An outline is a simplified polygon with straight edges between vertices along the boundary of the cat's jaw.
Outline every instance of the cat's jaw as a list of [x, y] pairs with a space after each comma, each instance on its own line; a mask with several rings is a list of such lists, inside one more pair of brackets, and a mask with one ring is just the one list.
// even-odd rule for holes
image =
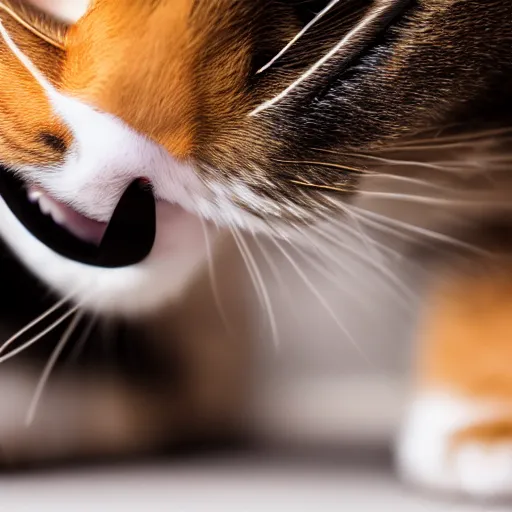
[[[126, 315], [142, 315], [150, 312], [165, 302], [177, 299], [206, 258], [205, 243], [205, 236], [199, 219], [183, 212], [176, 212], [174, 206], [164, 203], [157, 204], [157, 213], [160, 235], [157, 236], [153, 250], [146, 260], [137, 265], [115, 269], [94, 267], [76, 262], [59, 255], [47, 247], [25, 229], [4, 202], [0, 198], [0, 235], [30, 270], [53, 289], [87, 309], [105, 314]], [[212, 244], [218, 235], [216, 230], [207, 233]]]

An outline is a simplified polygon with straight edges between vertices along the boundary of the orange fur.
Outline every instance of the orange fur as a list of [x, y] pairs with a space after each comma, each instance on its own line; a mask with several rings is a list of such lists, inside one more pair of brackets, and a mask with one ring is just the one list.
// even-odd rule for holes
[[512, 265], [508, 263], [502, 267], [489, 269], [485, 273], [461, 276], [446, 280], [436, 292], [428, 310], [422, 331], [422, 349], [420, 367], [420, 373], [424, 386], [443, 386], [467, 396], [484, 399], [493, 398], [512, 402], [512, 373], [510, 365], [512, 360]]
[[434, 292], [428, 306], [421, 331], [421, 350], [418, 358], [420, 387], [428, 389], [442, 389], [461, 397], [476, 405], [495, 405], [503, 410], [503, 416], [469, 426], [455, 434], [452, 439], [453, 448], [473, 440], [485, 444], [512, 440], [512, 423], [507, 412], [512, 404], [512, 262], [504, 261], [496, 266], [492, 265], [469, 274], [460, 274], [444, 280]]
[[192, 0], [176, 0], [154, 6], [151, 2], [126, 0], [113, 2], [98, 0], [89, 11], [71, 30], [68, 36], [67, 56], [62, 85], [64, 91], [122, 119], [134, 128], [159, 142], [175, 156], [184, 157], [190, 153], [193, 144], [195, 120], [197, 109], [193, 93], [193, 65], [190, 27], [187, 22], [192, 4]]
[[[34, 79], [2, 41], [0, 45], [0, 76], [2, 76], [2, 86], [0, 90], [0, 153], [4, 162], [9, 165], [46, 165], [59, 162], [63, 157], [62, 151], [57, 150], [45, 142], [45, 137], [51, 136], [57, 138], [65, 144], [69, 144], [72, 136], [60, 120], [54, 115], [44, 92]], [[27, 53], [34, 62], [54, 84], [58, 83], [62, 67], [62, 53], [47, 42], [41, 40], [7, 15], [2, 15], [2, 22], [13, 38], [23, 51]]]
[[512, 439], [512, 417], [503, 416], [501, 419], [473, 425], [462, 430], [453, 436], [452, 441], [452, 449], [456, 450], [462, 445], [476, 441], [480, 444], [485, 444], [490, 445], [505, 442], [509, 443]]
[[[224, 130], [229, 142], [232, 133], [229, 126], [236, 114], [246, 107], [251, 98], [239, 94], [250, 59], [250, 47], [247, 41], [232, 47], [230, 56], [220, 51], [211, 51], [212, 41], [217, 41], [216, 31], [226, 31], [223, 23], [210, 24], [209, 11], [198, 13], [198, 19], [192, 17], [193, 0], [173, 0], [173, 2], [117, 1], [96, 0], [83, 17], [65, 31], [64, 52], [60, 52], [12, 19], [8, 19], [8, 29], [26, 54], [61, 91], [101, 110], [117, 116], [137, 131], [156, 141], [177, 158], [188, 158], [200, 144], [199, 138], [217, 136], [215, 129], [199, 135], [199, 120], [210, 112], [215, 112], [214, 119], [207, 119]], [[4, 49], [5, 73], [12, 76], [11, 84], [18, 90], [22, 79], [21, 89], [28, 90], [23, 102], [13, 101], [16, 96], [11, 89], [0, 100], [2, 106], [10, 101], [17, 116], [26, 116], [27, 106], [48, 116], [50, 111], [44, 96], [35, 82], [10, 53]], [[21, 156], [13, 150], [8, 150], [6, 154], [13, 157], [4, 163], [11, 164], [30, 163], [35, 164], [52, 162], [50, 158], [33, 159], [29, 150]], [[26, 148], [27, 133], [38, 133], [38, 127], [25, 124], [25, 132], [17, 136], [11, 125], [0, 128], [0, 133], [8, 133]], [[223, 0], [216, 0], [208, 8], [222, 13]], [[13, 5], [16, 12], [16, 1], [10, 0]]]

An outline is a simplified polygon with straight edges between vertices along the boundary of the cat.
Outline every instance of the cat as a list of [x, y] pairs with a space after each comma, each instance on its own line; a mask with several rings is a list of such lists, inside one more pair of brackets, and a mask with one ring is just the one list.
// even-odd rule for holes
[[[274, 439], [329, 439], [349, 430], [363, 441], [397, 435], [397, 467], [404, 479], [423, 487], [481, 498], [510, 496], [512, 485], [509, 349], [509, 199], [512, 6], [504, 0], [344, 0], [203, 0], [96, 0], [75, 23], [63, 21], [19, 0], [0, 1], [0, 67], [3, 86], [0, 92], [0, 236], [24, 265], [72, 307], [61, 319], [79, 323], [81, 309], [145, 324], [146, 347], [160, 365], [153, 383], [123, 378], [112, 372], [89, 378], [78, 372], [50, 381], [42, 397], [32, 366], [21, 368], [14, 357], [3, 377], [2, 451], [10, 462], [145, 453], [175, 439], [255, 430]], [[431, 268], [422, 304], [416, 374], [406, 391], [389, 374], [393, 352], [405, 358], [405, 350], [379, 341], [395, 323], [387, 308], [398, 300], [414, 306], [402, 279], [420, 280], [419, 270]], [[340, 365], [356, 374], [378, 359], [381, 376], [338, 381]], [[327, 376], [316, 387], [308, 380], [287, 375], [294, 363]], [[375, 329], [350, 311], [357, 301], [381, 314]], [[366, 295], [353, 285], [363, 266], [368, 282]], [[393, 423], [403, 397], [408, 404], [400, 430]], [[9, 339], [0, 362], [20, 352]], [[20, 431], [27, 408], [31, 429]], [[177, 359], [182, 370], [165, 371]]]

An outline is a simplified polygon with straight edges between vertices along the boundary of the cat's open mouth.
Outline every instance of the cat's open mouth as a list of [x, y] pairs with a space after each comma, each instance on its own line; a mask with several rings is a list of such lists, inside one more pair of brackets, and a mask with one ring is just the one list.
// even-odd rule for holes
[[138, 263], [147, 257], [151, 251], [155, 240], [156, 228], [155, 200], [149, 186], [140, 180], [133, 182], [125, 191], [108, 223], [101, 223], [88, 218], [66, 205], [55, 200], [41, 188], [27, 186], [23, 181], [4, 168], [0, 168], [0, 194], [13, 213], [31, 234], [48, 247], [66, 258], [89, 265], [112, 268], [129, 266]]

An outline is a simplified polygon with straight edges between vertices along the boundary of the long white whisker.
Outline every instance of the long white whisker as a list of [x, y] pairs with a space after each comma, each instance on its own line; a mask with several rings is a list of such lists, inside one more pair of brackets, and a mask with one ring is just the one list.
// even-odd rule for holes
[[[343, 223], [343, 229], [357, 238], [359, 238], [367, 248], [370, 253], [373, 253], [377, 260], [383, 261], [383, 253], [378, 249], [382, 247], [389, 253], [390, 249], [381, 244], [368, 235], [362, 227], [359, 219], [351, 210], [341, 206], [342, 209], [354, 223], [355, 229]], [[330, 222], [333, 222], [327, 215], [321, 214], [324, 219]]]
[[[321, 262], [325, 263], [325, 254], [318, 254], [319, 250], [315, 243], [315, 247], [319, 259], [317, 260], [305, 250], [301, 250], [298, 246], [293, 246], [293, 249], [299, 253], [300, 257], [304, 259], [317, 273], [325, 278], [330, 282], [333, 282], [337, 289], [348, 295], [351, 299], [357, 302], [363, 307], [365, 304], [361, 297], [356, 295], [350, 287], [343, 286], [344, 281], [338, 278], [341, 277], [333, 272], [329, 272]], [[354, 278], [356, 277], [355, 273], [351, 272], [345, 267], [340, 267], [349, 277]], [[334, 261], [333, 257], [328, 259]]]
[[322, 18], [341, 0], [333, 0], [322, 10], [308, 23], [305, 26], [281, 51], [266, 64], [255, 73], [258, 74], [264, 71], [270, 67], [281, 57], [300, 39]]
[[373, 191], [366, 191], [362, 190], [357, 193], [362, 196], [370, 197], [378, 199], [393, 200], [423, 204], [427, 204], [433, 206], [441, 206], [465, 208], [470, 207], [489, 206], [491, 203], [494, 207], [511, 208], [510, 202], [494, 202], [479, 200], [474, 200], [443, 198], [416, 195], [412, 194], [396, 193]]
[[376, 172], [365, 176], [365, 180], [370, 178], [383, 179], [394, 181], [401, 182], [412, 185], [416, 185], [428, 188], [442, 192], [455, 192], [460, 191], [453, 187], [445, 186], [438, 183], [428, 181], [423, 179], [397, 175], [389, 173], [384, 173]]
[[17, 355], [21, 353], [33, 345], [38, 341], [48, 334], [78, 310], [80, 306], [76, 305], [64, 314], [43, 331], [19, 347], [13, 350], [4, 356], [0, 357], [0, 364], [1, 364], [13, 358]]
[[[453, 165], [454, 162], [450, 162], [451, 166], [445, 163], [431, 162], [425, 162], [412, 160], [390, 159], [374, 155], [355, 153], [338, 152], [336, 151], [321, 149], [322, 152], [331, 154], [347, 156], [354, 158], [360, 158], [377, 162], [393, 166], [403, 166], [420, 167], [433, 170], [453, 172], [458, 170], [462, 170], [466, 168], [466, 166], [460, 164], [456, 166]], [[369, 173], [369, 175], [378, 175], [378, 173]]]
[[5, 28], [1, 19], [0, 20], [0, 35], [8, 47], [11, 51], [47, 94], [52, 98], [55, 90], [50, 82], [36, 66], [24, 52], [19, 48]]
[[365, 217], [361, 214], [360, 219], [362, 223], [375, 229], [380, 232], [393, 235], [394, 236], [407, 241], [416, 241], [417, 239], [411, 234], [409, 234], [408, 229], [406, 233], [396, 227], [392, 227], [386, 224], [385, 225], [381, 219], [379, 222], [369, 219]]
[[[364, 236], [369, 240], [367, 244], [371, 244], [379, 257], [378, 259], [382, 262], [384, 253], [390, 254], [389, 256], [399, 260], [403, 259], [403, 255], [385, 244], [376, 240], [371, 236], [367, 232], [361, 225], [360, 227], [360, 231], [364, 232]], [[324, 227], [325, 229], [330, 228], [337, 230], [341, 229], [345, 231], [349, 234], [359, 239], [363, 238], [357, 231], [344, 223], [334, 223], [332, 219], [325, 215], [319, 215], [329, 223]], [[366, 219], [364, 219], [357, 215], [352, 211], [340, 205], [348, 215], [350, 211], [351, 218], [357, 218], [358, 224], [365, 224]]]
[[74, 347], [69, 357], [68, 362], [72, 363], [76, 361], [83, 350], [85, 345], [89, 339], [90, 336], [97, 322], [97, 315], [94, 315], [87, 323], [87, 324], [79, 338], [76, 342]]
[[40, 378], [28, 410], [25, 422], [27, 427], [33, 423], [37, 409], [39, 403], [46, 384], [57, 361], [65, 347], [82, 318], [83, 314], [79, 311], [77, 311], [53, 352]]
[[366, 16], [350, 31], [345, 35], [341, 41], [296, 80], [280, 93], [273, 98], [265, 102], [248, 114], [250, 118], [273, 106], [287, 96], [300, 85], [314, 74], [362, 32], [365, 28], [376, 20], [390, 8], [396, 6], [396, 0], [380, 0], [376, 4], [382, 4], [376, 6], [371, 13]]
[[[392, 151], [397, 149], [406, 151], [420, 149], [432, 149], [442, 147], [461, 147], [457, 144], [460, 142], [466, 145], [480, 139], [486, 140], [497, 136], [510, 134], [512, 130], [510, 127], [501, 127], [463, 133], [445, 136], [419, 138], [415, 138], [397, 143], [386, 148], [382, 148], [378, 151]], [[433, 145], [423, 145], [431, 143]]]
[[[273, 275], [273, 277], [279, 284], [281, 290], [287, 290], [287, 289], [277, 266], [271, 257], [268, 250], [264, 246], [264, 245], [254, 233], [253, 238], [255, 244], [258, 248], [262, 254]], [[269, 238], [273, 235], [269, 235], [268, 239]]]
[[400, 221], [353, 205], [344, 205], [360, 214], [362, 221], [375, 226], [379, 229], [385, 229], [387, 232], [410, 239], [406, 234], [401, 232], [398, 227], [410, 233], [414, 233], [440, 242], [469, 250], [477, 254], [488, 256], [489, 253], [479, 248], [467, 243], [453, 237], [436, 232]]
[[208, 228], [204, 219], [200, 217], [201, 224], [203, 231], [205, 242], [206, 253], [207, 257], [208, 273], [211, 288], [219, 315], [226, 331], [232, 337], [236, 336], [227, 315], [220, 296], [216, 275], [213, 252], [210, 238], [208, 232]]
[[0, 355], [5, 352], [5, 351], [9, 346], [26, 333], [64, 305], [71, 299], [73, 295], [68, 295], [68, 296], [60, 300], [46, 311], [12, 336], [6, 341], [3, 344], [0, 348]]
[[[396, 276], [396, 275], [381, 263], [377, 262], [365, 255], [360, 251], [356, 250], [347, 244], [344, 244], [330, 233], [316, 227], [311, 227], [311, 229], [326, 240], [339, 247], [345, 252], [351, 253], [356, 258], [369, 264], [369, 265], [377, 270], [393, 284], [395, 285], [397, 289], [406, 297], [398, 296], [403, 302], [404, 306], [410, 307], [411, 300], [415, 299], [414, 295], [411, 292]], [[325, 252], [326, 256], [332, 258], [329, 252]]]
[[283, 255], [311, 292], [315, 296], [338, 327], [347, 338], [364, 360], [372, 367], [373, 363], [357, 343], [344, 325], [340, 321], [336, 314], [325, 299], [318, 291], [306, 275], [295, 261], [290, 255], [282, 246], [277, 239], [272, 238], [272, 240]]
[[276, 319], [274, 313], [272, 303], [270, 298], [259, 268], [247, 244], [240, 231], [235, 227], [233, 227], [233, 236], [242, 256], [251, 275], [256, 288], [259, 290], [259, 295], [264, 309], [267, 313], [275, 348], [278, 349], [280, 345]]

